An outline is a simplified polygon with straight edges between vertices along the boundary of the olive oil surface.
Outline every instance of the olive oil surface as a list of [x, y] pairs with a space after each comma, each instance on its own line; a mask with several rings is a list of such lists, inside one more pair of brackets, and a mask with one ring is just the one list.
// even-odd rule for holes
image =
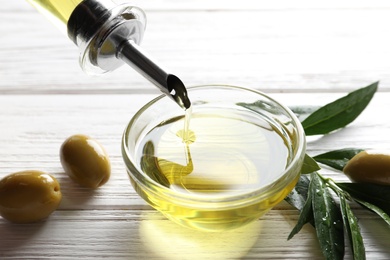
[[290, 151], [285, 141], [276, 129], [266, 121], [258, 118], [254, 121], [250, 116], [229, 110], [217, 111], [211, 109], [190, 115], [178, 117], [160, 124], [147, 133], [138, 147], [139, 161], [142, 170], [153, 180], [168, 188], [177, 192], [190, 195], [212, 197], [224, 197], [252, 191], [263, 187], [281, 177], [288, 163]]

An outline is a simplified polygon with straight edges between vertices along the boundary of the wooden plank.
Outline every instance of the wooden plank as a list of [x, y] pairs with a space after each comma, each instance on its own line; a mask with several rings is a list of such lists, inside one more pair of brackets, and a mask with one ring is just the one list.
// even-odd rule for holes
[[[188, 10], [183, 7], [174, 12], [168, 10], [152, 11], [148, 15], [148, 26], [142, 46], [146, 50], [164, 66], [181, 77], [187, 85], [214, 83], [240, 85], [265, 89], [275, 92], [291, 92], [303, 89], [312, 92], [335, 90], [340, 91], [350, 90], [381, 79], [381, 90], [389, 91], [389, 55], [390, 36], [385, 33], [390, 22], [390, 9], [384, 6], [384, 2], [370, 6], [363, 0], [359, 8], [345, 6], [324, 8], [305, 8], [303, 4], [298, 9], [278, 8], [261, 10], [233, 9], [211, 12], [207, 10]], [[13, 22], [0, 26], [0, 34], [7, 39], [0, 47], [0, 93], [72, 93], [76, 92], [91, 93], [157, 93], [154, 87], [130, 68], [124, 67], [108, 75], [92, 78], [83, 74], [78, 65], [78, 51], [76, 47], [33, 9], [22, 13], [11, 8], [25, 3], [13, 1], [9, 11], [2, 13], [2, 19]], [[173, 1], [167, 6], [184, 5]], [[156, 6], [163, 6], [162, 1]]]
[[[207, 233], [196, 231], [181, 227], [164, 218], [161, 214], [153, 210], [58, 210], [49, 219], [44, 222], [26, 225], [13, 225], [0, 220], [0, 230], [2, 234], [0, 238], [0, 255], [1, 259], [44, 258], [68, 259], [76, 257], [86, 259], [98, 258], [123, 259], [252, 259], [320, 259], [321, 255], [313, 227], [305, 226], [301, 232], [288, 242], [286, 238], [298, 217], [295, 210], [280, 210], [274, 209], [258, 221], [243, 228], [223, 233]], [[359, 219], [366, 242], [367, 254], [367, 259], [386, 259], [388, 255], [388, 246], [387, 242], [390, 237], [386, 224], [366, 211], [358, 210]], [[347, 250], [345, 259], [351, 259], [351, 253]]]
[[[385, 0], [346, 0], [342, 1], [332, 0], [321, 2], [315, 2], [308, 0], [297, 0], [292, 3], [291, 1], [287, 0], [269, 1], [265, 0], [259, 0], [255, 1], [251, 0], [243, 0], [239, 1], [229, 0], [189, 0], [185, 1], [175, 0], [151, 0], [147, 1], [141, 0], [113, 0], [113, 2], [120, 3], [130, 2], [132, 5], [141, 7], [148, 11], [163, 11], [168, 10], [172, 11], [191, 10], [259, 10], [282, 9], [289, 9], [293, 10], [300, 9], [356, 9], [379, 8], [389, 8], [390, 6], [389, 2]], [[14, 1], [0, 0], [0, 12], [6, 11], [23, 12], [32, 10], [31, 6], [25, 1]]]
[[[100, 141], [106, 148], [111, 157], [113, 172], [112, 178], [106, 187], [97, 193], [97, 199], [90, 202], [94, 206], [105, 207], [109, 205], [115, 208], [128, 204], [127, 197], [134, 194], [128, 182], [120, 152], [122, 134], [126, 125], [137, 110], [156, 95], [8, 95], [0, 97], [0, 124], [4, 127], [0, 128], [0, 176], [13, 172], [28, 169], [40, 169], [56, 174], [67, 189], [72, 189], [73, 197], [81, 196], [88, 197], [90, 192], [74, 186], [62, 172], [58, 154], [62, 142], [70, 135], [80, 133], [89, 135]], [[384, 140], [389, 127], [390, 121], [376, 111], [387, 111], [389, 107], [388, 101], [390, 97], [388, 93], [377, 93], [373, 101], [358, 119], [344, 130], [318, 138], [308, 138], [308, 153], [312, 155], [335, 149], [353, 147], [371, 149], [388, 149], [387, 144]], [[277, 100], [289, 106], [318, 104], [319, 100], [324, 104], [344, 95], [340, 93], [334, 94], [290, 94], [272, 94]], [[329, 174], [339, 179], [345, 179], [345, 177], [330, 171]], [[62, 207], [69, 208], [71, 204], [65, 203]], [[112, 193], [116, 195], [111, 199]]]
[[[3, 127], [0, 130], [0, 142], [2, 146], [0, 153], [0, 165], [1, 175], [14, 171], [38, 167], [54, 172], [61, 172], [58, 157], [60, 145], [68, 136], [78, 133], [84, 133], [96, 138], [104, 145], [112, 157], [113, 169], [120, 175], [125, 173], [122, 163], [120, 151], [122, 133], [126, 125], [137, 110], [144, 104], [156, 96], [154, 95], [8, 95], [0, 97], [0, 122]], [[356, 121], [346, 128], [335, 133], [318, 138], [309, 138], [308, 148], [311, 153], [315, 154], [333, 149], [358, 146], [369, 149], [386, 149], [387, 145], [384, 141], [390, 121], [376, 111], [387, 111], [389, 107], [388, 101], [390, 97], [388, 93], [377, 93], [370, 105]], [[289, 94], [270, 94], [287, 106], [323, 104], [345, 95], [341, 93], [327, 94], [287, 93]]]
[[[129, 184], [120, 155], [120, 140], [123, 129], [136, 110], [155, 95], [9, 95], [0, 97], [0, 144], [0, 176], [19, 170], [28, 169], [39, 169], [54, 174], [61, 182], [64, 199], [59, 209], [46, 222], [29, 225], [13, 225], [0, 218], [0, 257], [4, 259], [39, 258], [53, 258], [60, 259], [80, 257], [84, 259], [96, 258], [125, 259], [244, 259], [313, 259], [321, 256], [315, 237], [314, 230], [308, 226], [293, 240], [285, 241], [298, 216], [298, 212], [283, 203], [252, 225], [240, 230], [219, 234], [206, 234], [181, 228], [167, 220], [160, 214], [150, 209], [136, 194]], [[85, 133], [97, 138], [107, 149], [112, 159], [113, 170], [111, 179], [106, 185], [94, 192], [78, 187], [63, 174], [58, 156], [59, 146], [66, 137], [75, 133]], [[367, 144], [374, 148], [386, 148], [386, 144], [383, 140], [390, 123], [376, 111], [388, 111], [389, 93], [378, 93], [366, 111], [349, 127], [337, 133], [314, 140], [309, 143], [308, 153], [326, 151], [332, 149]], [[385, 224], [376, 216], [355, 206], [366, 244], [368, 259], [385, 259], [388, 255], [389, 232]], [[271, 95], [286, 105], [312, 105], [333, 100], [342, 93], [326, 94], [289, 93]], [[338, 180], [346, 179], [341, 174], [325, 169], [325, 175]], [[351, 259], [350, 251], [347, 251], [346, 259]]]

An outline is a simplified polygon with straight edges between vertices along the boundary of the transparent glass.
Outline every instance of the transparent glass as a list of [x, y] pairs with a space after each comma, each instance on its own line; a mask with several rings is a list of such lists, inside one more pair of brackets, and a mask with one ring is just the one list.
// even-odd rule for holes
[[84, 0], [26, 0], [30, 3], [39, 11], [49, 19], [64, 35], [67, 35], [67, 23], [69, 19], [71, 14], [79, 3]]
[[[188, 227], [206, 231], [221, 231], [237, 228], [256, 220], [285, 198], [298, 181], [305, 153], [306, 143], [303, 129], [298, 119], [289, 109], [261, 92], [241, 87], [221, 85], [211, 85], [188, 88], [188, 94], [192, 104], [192, 112], [189, 128], [194, 138], [183, 141], [178, 133], [184, 129], [184, 111], [166, 96], [161, 96], [148, 103], [136, 113], [124, 131], [122, 142], [122, 153], [130, 180], [136, 192], [150, 205], [178, 224]], [[177, 160], [181, 155], [185, 160]]]

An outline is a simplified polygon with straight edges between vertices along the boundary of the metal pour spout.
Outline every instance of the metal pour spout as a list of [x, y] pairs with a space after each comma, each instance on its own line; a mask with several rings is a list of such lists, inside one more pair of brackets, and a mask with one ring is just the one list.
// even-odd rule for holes
[[112, 71], [126, 63], [132, 67], [150, 81], [166, 95], [172, 98], [181, 108], [186, 109], [190, 107], [191, 103], [188, 97], [186, 88], [182, 81], [175, 75], [168, 73], [155, 63], [138, 45], [142, 40], [146, 24], [146, 17], [143, 11], [139, 8], [131, 6], [127, 4], [117, 5], [110, 0], [84, 0], [75, 8], [70, 17], [67, 25], [69, 38], [80, 48], [80, 64], [84, 71], [91, 74], [102, 73]]
[[141, 48], [131, 40], [126, 41], [122, 42], [118, 49], [118, 57], [126, 63], [131, 66], [160, 89], [161, 92], [170, 97], [180, 106], [184, 109], [188, 109], [191, 104], [188, 98], [187, 93], [185, 86], [181, 80], [176, 76], [172, 74], [166, 72], [154, 62], [143, 52]]

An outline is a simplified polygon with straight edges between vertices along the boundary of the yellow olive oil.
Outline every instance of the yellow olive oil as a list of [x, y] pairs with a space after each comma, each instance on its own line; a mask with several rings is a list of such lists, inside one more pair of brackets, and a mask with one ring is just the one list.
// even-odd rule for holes
[[[223, 230], [234, 228], [237, 222], [249, 222], [264, 214], [271, 207], [283, 199], [291, 190], [295, 183], [270, 198], [260, 202], [245, 203], [245, 195], [258, 190], [274, 182], [280, 178], [289, 162], [291, 151], [286, 140], [279, 131], [265, 120], [254, 119], [246, 114], [241, 114], [237, 111], [221, 110], [216, 111], [210, 110], [199, 111], [191, 115], [190, 108], [185, 116], [181, 116], [162, 123], [147, 133], [138, 147], [139, 163], [143, 172], [156, 182], [178, 194], [189, 196], [195, 200], [199, 199], [199, 207], [186, 205], [178, 200], [161, 198], [158, 193], [148, 193], [137, 189], [137, 185], [133, 182], [137, 191], [142, 193], [141, 196], [162, 212], [169, 212], [167, 216], [177, 222], [192, 226], [199, 229], [210, 230]], [[242, 200], [238, 205], [230, 206], [218, 204], [215, 208], [204, 209], [201, 200], [227, 200], [233, 196], [240, 196], [244, 194]]]
[[26, 0], [30, 3], [39, 11], [43, 14], [54, 24], [66, 35], [67, 30], [66, 26], [71, 14], [79, 3], [84, 0]]

